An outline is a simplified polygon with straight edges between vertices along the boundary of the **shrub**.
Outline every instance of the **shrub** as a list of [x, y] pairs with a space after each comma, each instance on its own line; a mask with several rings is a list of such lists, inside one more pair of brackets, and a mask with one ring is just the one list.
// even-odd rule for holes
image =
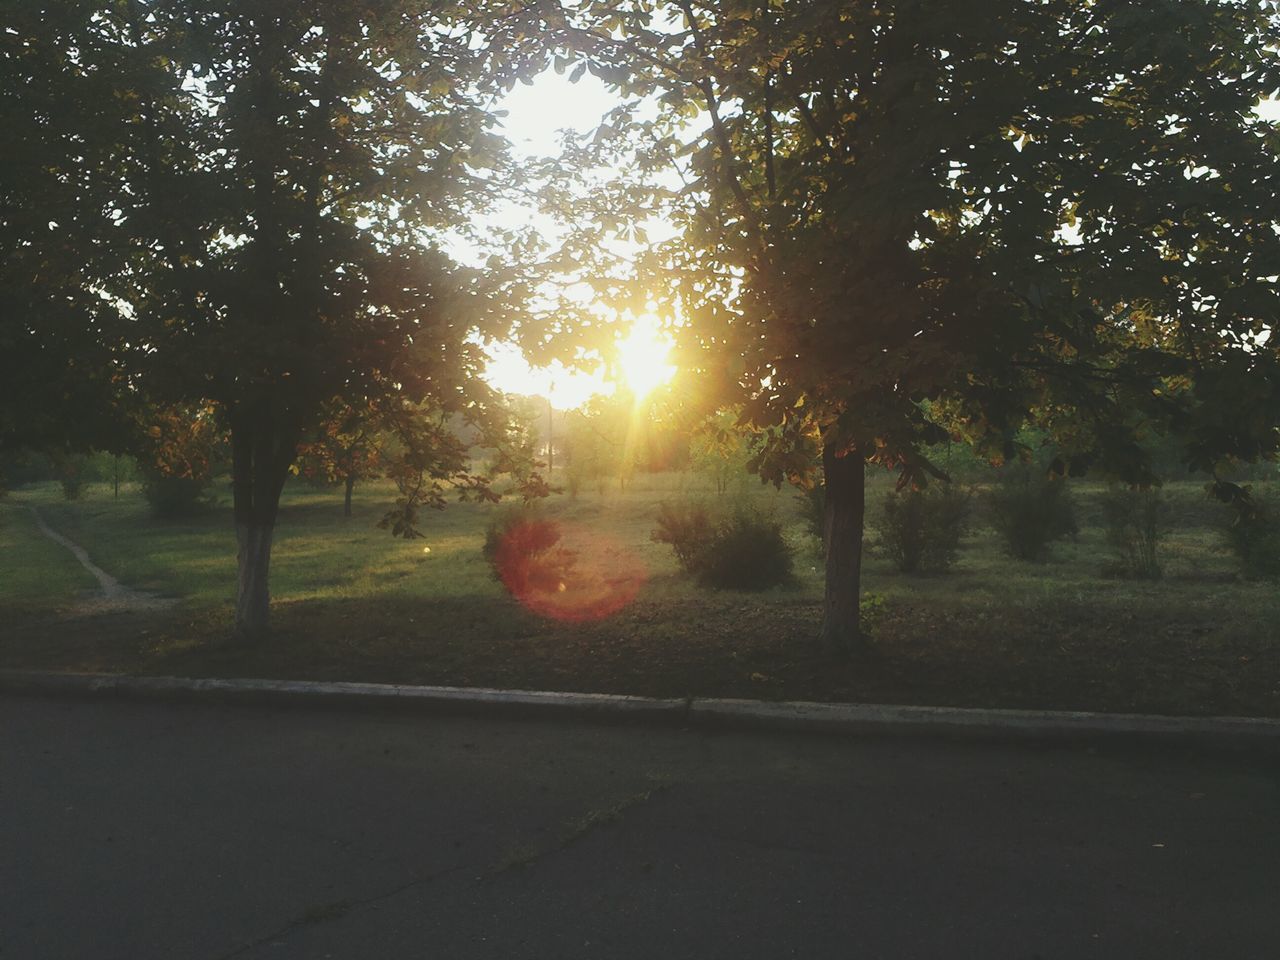
[[1011, 555], [1019, 559], [1038, 562], [1047, 560], [1051, 542], [1078, 533], [1073, 503], [1065, 479], [1024, 463], [1004, 469], [990, 497], [993, 525]]
[[656, 520], [657, 526], [651, 534], [652, 541], [671, 545], [681, 568], [687, 572], [696, 575], [701, 571], [702, 559], [716, 532], [716, 525], [706, 505], [695, 501], [664, 501], [659, 504]]
[[675, 504], [665, 503], [660, 506], [658, 525], [651, 536], [655, 541], [671, 544], [683, 569], [696, 576], [700, 583], [713, 587], [756, 591], [788, 582], [792, 579], [792, 556], [778, 522], [742, 506], [726, 516], [714, 518], [704, 505], [693, 503]]
[[922, 571], [942, 572], [950, 568], [957, 558], [960, 541], [967, 529], [969, 510], [969, 496], [949, 483], [935, 483], [922, 490], [909, 489], [890, 493], [884, 498], [882, 514], [872, 522], [878, 536], [880, 549], [890, 558], [900, 572], [911, 573]]
[[563, 583], [573, 561], [570, 551], [556, 547], [561, 538], [560, 526], [553, 521], [542, 517], [526, 507], [501, 512], [488, 526], [482, 551], [495, 576], [517, 597], [523, 597], [534, 591], [553, 592]]
[[1152, 489], [1114, 488], [1103, 497], [1102, 506], [1108, 541], [1118, 552], [1118, 560], [1108, 571], [1136, 578], [1153, 579], [1161, 577], [1161, 569], [1157, 557], [1157, 547], [1165, 532], [1168, 505], [1159, 491]]
[[154, 469], [143, 469], [142, 474], [142, 491], [155, 516], [164, 519], [187, 517], [198, 514], [211, 506], [211, 498], [205, 494], [209, 483], [208, 478], [173, 475], [166, 474]]
[[1280, 510], [1275, 497], [1260, 497], [1247, 487], [1250, 495], [1249, 500], [1233, 506], [1234, 517], [1225, 532], [1228, 544], [1239, 561], [1245, 576], [1250, 578], [1273, 579], [1280, 577]]
[[86, 457], [82, 455], [58, 452], [50, 455], [50, 462], [61, 487], [64, 499], [70, 501], [80, 499], [86, 478], [85, 473]]
[[70, 501], [79, 499], [83, 491], [84, 479], [77, 471], [72, 473], [64, 473], [59, 479], [64, 499]]
[[701, 582], [714, 587], [755, 591], [786, 583], [792, 579], [792, 556], [779, 523], [772, 519], [746, 510], [738, 510], [718, 525], [705, 553], [700, 574]]
[[884, 618], [886, 603], [886, 599], [883, 594], [872, 592], [865, 592], [860, 600], [859, 605], [859, 626], [862, 633], [867, 636], [873, 636], [877, 631]]

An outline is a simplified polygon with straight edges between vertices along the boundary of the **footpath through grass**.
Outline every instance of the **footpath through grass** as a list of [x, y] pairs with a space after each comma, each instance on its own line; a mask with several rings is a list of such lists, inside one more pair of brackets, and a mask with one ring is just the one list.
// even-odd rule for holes
[[[1109, 579], [1101, 573], [1111, 557], [1101, 522], [1101, 484], [1076, 486], [1081, 535], [1057, 546], [1048, 564], [1025, 564], [1007, 557], [980, 515], [953, 572], [941, 576], [902, 576], [872, 550], [866, 561], [866, 589], [885, 596], [884, 612], [867, 658], [832, 659], [813, 646], [820, 619], [821, 560], [790, 492], [752, 486], [746, 495], [783, 520], [797, 556], [797, 583], [755, 595], [703, 590], [680, 572], [668, 548], [649, 541], [657, 501], [691, 492], [714, 499], [689, 476], [639, 476], [626, 492], [554, 497], [542, 509], [563, 524], [567, 538], [587, 535], [607, 544], [601, 564], [624, 560], [647, 571], [640, 592], [623, 610], [599, 622], [563, 623], [527, 611], [493, 579], [480, 551], [493, 506], [456, 505], [428, 518], [426, 540], [399, 541], [375, 526], [393, 494], [385, 484], [358, 488], [353, 518], [342, 517], [340, 491], [293, 486], [286, 492], [272, 565], [275, 637], [256, 649], [227, 645], [235, 571], [235, 541], [226, 504], [193, 521], [154, 521], [137, 490], [90, 487], [82, 501], [67, 503], [53, 485], [19, 490], [0, 503], [0, 667], [379, 681], [632, 693], [1206, 714], [1280, 715], [1280, 646], [1273, 635], [1280, 604], [1275, 583], [1241, 581], [1221, 537], [1222, 512], [1193, 482], [1165, 488], [1173, 506], [1172, 531], [1161, 547], [1165, 576], [1156, 582]], [[174, 608], [144, 614], [81, 615], [77, 607], [96, 584], [68, 552], [39, 534], [26, 505], [36, 505], [51, 526], [84, 546], [95, 562], [129, 586], [179, 599]], [[888, 478], [873, 483], [868, 508], [876, 512]]]

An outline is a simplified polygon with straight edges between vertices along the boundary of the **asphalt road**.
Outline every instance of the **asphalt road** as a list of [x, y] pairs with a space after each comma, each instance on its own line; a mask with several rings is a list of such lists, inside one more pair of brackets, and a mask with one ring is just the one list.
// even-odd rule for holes
[[0, 697], [0, 956], [3, 960], [297, 958], [894, 958], [1273, 958], [1280, 954], [1280, 762], [1274, 752], [1107, 741], [1052, 745], [782, 736], [236, 706], [67, 701]]

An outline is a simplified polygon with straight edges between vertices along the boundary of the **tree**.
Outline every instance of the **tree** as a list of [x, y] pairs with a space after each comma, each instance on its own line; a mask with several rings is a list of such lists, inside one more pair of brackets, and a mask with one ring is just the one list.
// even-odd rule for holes
[[[826, 588], [823, 639], [835, 649], [857, 647], [865, 462], [894, 466], [908, 485], [942, 473], [923, 453], [929, 444], [951, 435], [970, 440], [995, 459], [1019, 456], [1014, 434], [1028, 419], [1047, 427], [1066, 453], [1055, 469], [1099, 469], [1137, 483], [1149, 478], [1139, 440], [1157, 427], [1180, 435], [1187, 464], [1210, 470], [1225, 459], [1275, 455], [1280, 406], [1276, 337], [1280, 134], [1252, 111], [1280, 86], [1274, 4], [1201, 0], [968, 0], [936, 5], [914, 0], [747, 0], [605, 3], [583, 0], [563, 5], [556, 28], [570, 54], [627, 98], [580, 150], [579, 169], [626, 161], [627, 175], [581, 194], [567, 247], [588, 262], [597, 290], [619, 302], [644, 294], [670, 316], [685, 318], [681, 363], [710, 406], [741, 405], [743, 422], [763, 435], [755, 466], [767, 480], [811, 483], [819, 464], [825, 487]], [[600, 261], [640, 224], [658, 215], [678, 227], [674, 239], [638, 251], [627, 266]]]
[[262, 637], [269, 621], [268, 571], [280, 493], [301, 441], [320, 427], [332, 403], [376, 413], [402, 432], [404, 455], [394, 473], [404, 492], [391, 526], [409, 536], [420, 504], [438, 505], [444, 488], [484, 494], [485, 486], [447, 431], [415, 422], [410, 413], [426, 406], [495, 427], [496, 409], [476, 377], [484, 361], [473, 334], [501, 334], [522, 290], [496, 259], [483, 271], [458, 265], [443, 249], [512, 178], [488, 103], [496, 90], [539, 67], [541, 43], [526, 14], [499, 2], [429, 4], [407, 0], [272, 4], [255, 0], [22, 3], [5, 31], [6, 111], [21, 120], [22, 159], [38, 176], [44, 210], [24, 224], [23, 264], [9, 271], [41, 348], [65, 326], [67, 343], [49, 348], [52, 356], [103, 356], [117, 397], [142, 397], [161, 406], [212, 403], [230, 434], [238, 557], [237, 633]]
[[583, 482], [591, 483], [602, 496], [610, 480], [616, 478], [620, 491], [624, 491], [635, 466], [634, 420], [630, 402], [616, 394], [608, 396], [595, 395], [580, 408], [569, 412], [567, 433], [568, 473], [571, 492], [575, 494]]
[[751, 439], [737, 423], [737, 416], [731, 411], [719, 411], [695, 433], [691, 442], [691, 457], [693, 470], [708, 476], [713, 480], [717, 494], [722, 495], [728, 491], [733, 482], [745, 479], [750, 475], [747, 466], [750, 459]]
[[[59, 459], [94, 446], [117, 450], [129, 433], [127, 412], [117, 400], [122, 369], [109, 348], [123, 318], [83, 276], [117, 268], [117, 248], [108, 241], [116, 233], [109, 195], [120, 190], [110, 179], [114, 148], [128, 112], [121, 101], [104, 95], [93, 76], [80, 69], [82, 51], [60, 27], [64, 21], [87, 14], [74, 3], [52, 11], [37, 3], [5, 5], [5, 29], [0, 32], [0, 122], [5, 132], [4, 162], [0, 164], [0, 452], [40, 449]], [[87, 169], [102, 169], [103, 175], [90, 182]]]
[[132, 447], [139, 452], [139, 470], [144, 494], [155, 514], [166, 518], [187, 516], [199, 511], [206, 504], [206, 492], [220, 461], [225, 462], [228, 438], [214, 408], [210, 406], [181, 405], [144, 411], [138, 424], [139, 437]]
[[300, 443], [295, 469], [303, 476], [333, 484], [341, 484], [344, 489], [343, 513], [346, 518], [352, 516], [352, 499], [355, 483], [378, 477], [383, 455], [381, 439], [369, 417], [364, 417], [339, 401], [311, 437]]

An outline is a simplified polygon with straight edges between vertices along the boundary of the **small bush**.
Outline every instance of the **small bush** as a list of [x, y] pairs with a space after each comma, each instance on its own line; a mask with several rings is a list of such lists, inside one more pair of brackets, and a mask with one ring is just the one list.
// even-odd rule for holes
[[61, 487], [64, 499], [69, 501], [78, 500], [82, 494], [86, 477], [86, 456], [79, 454], [68, 454], [61, 451], [50, 455], [49, 459]]
[[142, 491], [156, 518], [169, 519], [195, 516], [211, 507], [211, 500], [206, 494], [209, 481], [204, 478], [169, 475], [147, 469], [143, 472]]
[[1160, 578], [1161, 570], [1157, 556], [1157, 546], [1165, 533], [1168, 505], [1159, 491], [1152, 489], [1113, 488], [1103, 497], [1102, 505], [1108, 541], [1118, 552], [1117, 562], [1108, 570], [1124, 576], [1146, 579]]
[[1040, 563], [1048, 558], [1052, 542], [1078, 533], [1074, 507], [1065, 479], [1053, 476], [1044, 470], [1021, 464], [1004, 470], [989, 498], [993, 525], [1013, 557]]
[[705, 506], [695, 503], [673, 504], [665, 503], [660, 506], [657, 528], [652, 533], [652, 540], [672, 545], [682, 568], [696, 577], [700, 583], [711, 587], [756, 591], [789, 582], [792, 578], [792, 555], [779, 522], [743, 507], [716, 519]]
[[561, 540], [560, 526], [553, 521], [539, 516], [527, 507], [501, 512], [488, 526], [482, 551], [495, 576], [517, 597], [527, 596], [530, 592], [554, 592], [562, 585], [573, 561], [570, 551], [556, 546]]
[[1250, 500], [1234, 507], [1233, 518], [1225, 532], [1228, 545], [1239, 561], [1244, 575], [1252, 579], [1280, 579], [1280, 505], [1275, 497], [1260, 497], [1250, 489]]
[[883, 594], [872, 592], [865, 592], [860, 600], [859, 605], [859, 627], [862, 633], [867, 636], [873, 636], [882, 622], [885, 614], [886, 606], [886, 599]]
[[64, 499], [69, 501], [78, 500], [83, 492], [84, 478], [77, 472], [75, 473], [64, 473], [59, 479]]
[[701, 570], [702, 559], [716, 532], [716, 525], [706, 505], [692, 501], [663, 501], [659, 505], [656, 521], [657, 525], [651, 535], [652, 541], [671, 545], [681, 568], [689, 573], [698, 574]]
[[970, 509], [968, 495], [948, 483], [935, 483], [922, 490], [911, 489], [891, 492], [884, 498], [882, 514], [872, 522], [878, 535], [879, 546], [901, 573], [912, 573], [924, 571], [943, 572], [950, 568], [957, 559], [960, 541], [966, 531]]
[[704, 555], [699, 579], [706, 585], [722, 588], [757, 591], [789, 582], [792, 578], [792, 559], [790, 549], [783, 536], [781, 525], [772, 519], [740, 509], [718, 525]]

